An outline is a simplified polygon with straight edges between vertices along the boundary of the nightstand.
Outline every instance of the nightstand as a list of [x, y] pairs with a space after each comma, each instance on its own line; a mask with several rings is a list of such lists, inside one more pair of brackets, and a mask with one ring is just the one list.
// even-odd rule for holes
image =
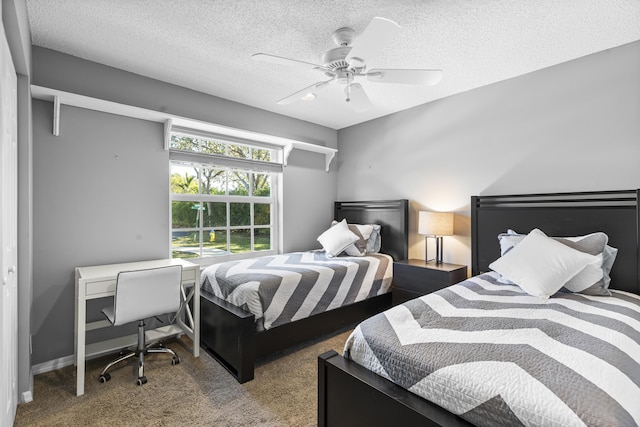
[[433, 262], [425, 263], [425, 260], [414, 259], [400, 261], [394, 262], [393, 269], [393, 273], [392, 302], [394, 306], [408, 300], [422, 296], [446, 287], [464, 280], [467, 278], [467, 266], [447, 263], [439, 264]]

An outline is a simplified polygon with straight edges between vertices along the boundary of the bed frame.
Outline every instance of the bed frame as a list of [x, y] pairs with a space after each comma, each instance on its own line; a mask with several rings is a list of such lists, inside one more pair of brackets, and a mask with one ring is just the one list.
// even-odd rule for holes
[[[611, 288], [640, 294], [639, 250], [640, 212], [638, 208], [640, 190], [541, 194], [502, 196], [472, 196], [471, 202], [472, 246], [472, 274], [476, 275], [489, 270], [487, 266], [501, 255], [496, 235], [510, 228], [520, 233], [527, 233], [536, 227], [553, 236], [570, 236], [587, 234], [596, 231], [608, 233], [610, 245], [619, 249], [611, 274]], [[399, 425], [442, 426], [471, 426], [468, 422], [438, 406], [398, 386], [332, 351], [318, 356], [318, 427], [352, 425]]]
[[[391, 303], [391, 292], [290, 323], [282, 325], [257, 333], [254, 315], [227, 302], [201, 289], [201, 347], [220, 363], [241, 383], [254, 379], [254, 367], [257, 359], [334, 332], [345, 330], [363, 320], [390, 307]], [[335, 202], [334, 211], [334, 219], [339, 220], [346, 219], [348, 223], [375, 223], [381, 225], [381, 252], [391, 255], [395, 261], [408, 258], [408, 200], [341, 202]]]

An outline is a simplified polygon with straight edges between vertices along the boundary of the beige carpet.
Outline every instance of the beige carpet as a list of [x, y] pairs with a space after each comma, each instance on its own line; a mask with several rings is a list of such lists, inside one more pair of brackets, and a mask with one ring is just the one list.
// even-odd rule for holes
[[34, 402], [18, 405], [15, 426], [184, 426], [315, 426], [317, 422], [317, 355], [332, 349], [341, 353], [348, 331], [335, 336], [261, 362], [255, 372], [255, 380], [239, 385], [232, 376], [204, 351], [198, 359], [189, 354], [190, 341], [186, 339], [166, 344], [181, 356], [181, 364], [170, 366], [170, 355], [152, 355], [146, 360], [145, 371], [149, 383], [136, 387], [133, 362], [112, 371], [111, 380], [103, 385], [96, 381], [100, 371], [113, 357], [101, 358], [87, 362], [85, 395], [75, 397], [75, 368], [71, 366], [36, 376], [34, 380]]

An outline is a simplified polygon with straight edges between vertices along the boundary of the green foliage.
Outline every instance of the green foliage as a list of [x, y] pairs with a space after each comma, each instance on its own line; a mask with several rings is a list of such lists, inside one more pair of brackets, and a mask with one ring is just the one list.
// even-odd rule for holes
[[192, 202], [172, 201], [172, 228], [194, 228], [199, 226], [198, 220], [199, 202]]
[[195, 176], [186, 174], [186, 172], [184, 177], [176, 173], [173, 173], [170, 178], [170, 187], [172, 193], [187, 194], [198, 194], [198, 182]]
[[204, 202], [203, 211], [203, 223], [204, 227], [227, 227], [226, 212], [226, 202]]

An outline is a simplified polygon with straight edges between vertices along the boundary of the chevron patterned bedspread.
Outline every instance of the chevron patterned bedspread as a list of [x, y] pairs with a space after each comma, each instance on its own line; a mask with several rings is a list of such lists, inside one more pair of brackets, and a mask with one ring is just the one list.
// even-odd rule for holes
[[439, 405], [478, 426], [634, 426], [640, 423], [640, 296], [614, 290], [611, 297], [564, 294], [546, 300], [524, 294], [517, 286], [496, 283], [497, 273], [486, 273], [439, 291], [402, 304], [370, 318], [359, 325], [347, 340], [343, 355], [416, 394]]
[[393, 267], [392, 258], [384, 254], [373, 254], [362, 257], [342, 257], [328, 258], [323, 251], [298, 252], [216, 264], [204, 269], [201, 276], [201, 287], [226, 301], [253, 313], [259, 329], [267, 329], [359, 301], [388, 292], [391, 284]]

